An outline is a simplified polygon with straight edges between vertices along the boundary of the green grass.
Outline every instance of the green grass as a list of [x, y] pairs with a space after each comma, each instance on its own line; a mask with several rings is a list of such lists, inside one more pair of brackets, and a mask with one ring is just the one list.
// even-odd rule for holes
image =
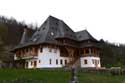
[[[12, 69], [0, 69], [0, 83], [2, 83], [2, 80], [14, 80], [23, 78], [28, 79], [41, 80], [45, 82], [43, 83], [69, 83], [70, 77], [70, 72], [62, 70], [56, 70], [58, 71], [54, 70], [28, 70], [18, 69], [20, 70]], [[86, 73], [81, 72], [80, 73], [79, 71], [78, 76], [79, 83], [125, 83], [125, 75], [121, 76], [115, 76], [103, 74]]]
[[121, 76], [114, 76], [105, 74], [101, 74], [87, 73], [79, 73], [78, 75], [79, 83], [125, 83], [125, 75]]
[[45, 82], [46, 83], [67, 83], [70, 77], [70, 76], [69, 72], [68, 72], [61, 70], [56, 70], [58, 71], [52, 70], [28, 70], [18, 69], [20, 70], [12, 69], [1, 69], [0, 72], [0, 83], [1, 83], [2, 80], [14, 80], [23, 78], [28, 79], [41, 80]]

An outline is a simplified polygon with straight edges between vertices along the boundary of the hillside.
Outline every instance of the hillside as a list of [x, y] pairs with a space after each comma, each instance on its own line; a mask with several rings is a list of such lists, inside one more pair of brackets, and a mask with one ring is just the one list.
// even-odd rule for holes
[[14, 19], [9, 19], [3, 16], [0, 16], [0, 61], [8, 61], [6, 62], [14, 60], [13, 59], [13, 54], [9, 52], [11, 48], [12, 48], [19, 43], [20, 39], [21, 39], [24, 28], [27, 28], [28, 30], [28, 35], [31, 36], [35, 30], [34, 30], [29, 27], [27, 27], [29, 26], [20, 22], [18, 22]]
[[125, 67], [125, 45], [122, 45], [122, 44], [118, 46], [119, 45], [112, 44], [107, 42], [103, 42], [99, 41], [101, 42], [100, 46], [101, 46], [102, 53], [101, 54], [101, 60], [102, 66], [110, 67], [114, 66]]

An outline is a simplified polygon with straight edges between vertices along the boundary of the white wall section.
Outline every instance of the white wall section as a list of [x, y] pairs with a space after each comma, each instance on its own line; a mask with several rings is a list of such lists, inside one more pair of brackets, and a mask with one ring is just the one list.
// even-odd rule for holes
[[[81, 57], [80, 59], [81, 67], [84, 68], [95, 67], [99, 68], [100, 66], [101, 68], [100, 59], [99, 57], [87, 56], [89, 57]], [[85, 63], [85, 61], [86, 59], [87, 63]]]

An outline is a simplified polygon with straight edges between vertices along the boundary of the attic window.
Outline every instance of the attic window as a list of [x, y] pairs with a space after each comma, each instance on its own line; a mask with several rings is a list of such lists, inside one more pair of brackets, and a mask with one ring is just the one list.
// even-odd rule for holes
[[57, 21], [56, 24], [57, 25], [58, 25]]
[[67, 28], [66, 31], [69, 31]]
[[52, 27], [50, 28], [54, 29], [54, 27]]
[[54, 30], [57, 31], [57, 28], [55, 27], [50, 27]]
[[57, 28], [54, 29], [57, 31]]
[[45, 25], [47, 22], [48, 21], [45, 21]]
[[45, 30], [45, 27], [43, 27], [43, 30]]

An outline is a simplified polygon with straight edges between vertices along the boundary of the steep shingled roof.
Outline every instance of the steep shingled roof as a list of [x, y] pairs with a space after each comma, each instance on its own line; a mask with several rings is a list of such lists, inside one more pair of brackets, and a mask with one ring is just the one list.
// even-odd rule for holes
[[59, 34], [55, 37], [58, 38], [66, 38], [70, 39], [78, 41], [77, 40], [77, 38], [74, 31], [65, 23], [61, 20], [59, 22]]
[[[18, 45], [15, 49], [21, 48], [27, 46], [32, 45], [36, 45], [44, 43], [55, 44], [59, 43], [58, 42], [57, 39], [64, 38], [72, 40], [77, 42], [81, 41], [79, 42], [87, 40], [97, 41], [96, 39], [91, 36], [87, 30], [79, 31], [80, 32], [75, 32], [65, 23], [61, 20], [52, 16], [49, 16], [45, 22], [40, 26], [39, 30], [36, 31], [30, 39], [26, 40], [26, 37], [24, 35], [26, 35], [25, 31], [23, 35], [22, 37], [21, 44]], [[76, 45], [69, 44], [71, 47], [71, 45], [73, 46], [77, 46], [78, 48], [79, 44], [79, 43], [76, 44], [75, 42]], [[67, 43], [66, 45], [68, 45]]]
[[67, 25], [61, 20], [51, 16], [49, 16], [47, 20], [43, 23], [39, 30], [35, 32], [31, 39], [32, 40], [37, 40], [35, 41], [39, 44], [40, 43], [56, 43], [56, 41], [57, 43], [56, 38], [66, 38], [74, 40], [78, 41], [77, 40], [77, 38], [74, 31], [71, 30], [68, 26], [69, 25]]
[[83, 41], [88, 40], [97, 41], [87, 30], [83, 30], [83, 31], [76, 32], [76, 34], [78, 41]]

